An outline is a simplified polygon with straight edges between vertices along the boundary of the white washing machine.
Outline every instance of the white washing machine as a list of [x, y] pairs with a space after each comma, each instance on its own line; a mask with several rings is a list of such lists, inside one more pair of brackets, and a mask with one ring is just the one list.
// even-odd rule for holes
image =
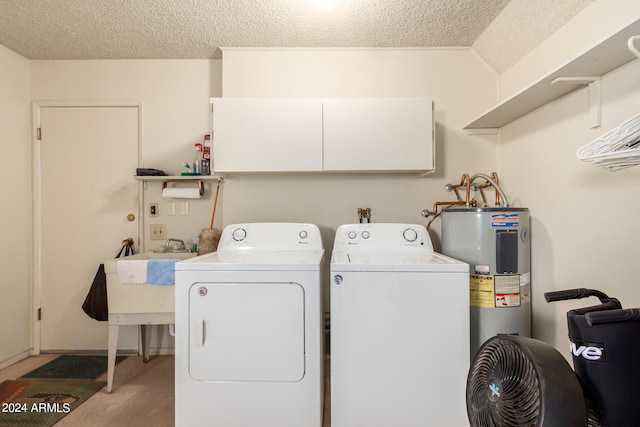
[[176, 264], [175, 419], [177, 427], [195, 426], [246, 427], [266, 426], [281, 427], [321, 427], [323, 406], [323, 332], [321, 286], [321, 266], [324, 254], [319, 230], [315, 225], [288, 223], [254, 223], [229, 225], [223, 231], [217, 252], [196, 257]]
[[332, 427], [381, 427], [468, 426], [465, 398], [466, 380], [469, 367], [469, 280], [467, 264], [434, 252], [427, 230], [421, 225], [372, 223], [339, 226], [336, 234], [330, 267], [331, 335], [331, 413]]

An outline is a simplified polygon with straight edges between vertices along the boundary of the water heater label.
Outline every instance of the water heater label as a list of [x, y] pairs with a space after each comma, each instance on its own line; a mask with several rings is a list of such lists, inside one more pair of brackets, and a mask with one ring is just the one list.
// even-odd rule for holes
[[495, 307], [499, 308], [516, 307], [521, 305], [520, 288], [520, 275], [494, 275], [495, 291]]
[[[471, 306], [489, 308], [500, 308], [517, 307], [524, 303], [528, 302], [529, 294], [523, 295], [520, 289], [521, 280], [520, 275], [496, 275], [492, 276], [476, 274], [472, 274], [470, 277], [469, 293]], [[526, 296], [526, 301], [522, 297]]]
[[491, 214], [491, 227], [519, 227], [519, 213], [502, 213], [500, 214]]
[[471, 306], [480, 307], [491, 308], [495, 307], [494, 281], [493, 276], [481, 275], [470, 275], [470, 285], [469, 289], [470, 303]]

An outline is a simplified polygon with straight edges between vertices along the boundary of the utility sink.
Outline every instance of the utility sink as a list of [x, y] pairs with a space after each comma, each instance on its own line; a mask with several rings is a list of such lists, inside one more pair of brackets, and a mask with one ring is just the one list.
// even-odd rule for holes
[[139, 325], [141, 337], [143, 359], [145, 363], [149, 361], [149, 352], [151, 337], [150, 329], [152, 325], [170, 325], [175, 323], [175, 287], [171, 285], [155, 285], [143, 283], [122, 283], [119, 278], [118, 271], [118, 261], [123, 262], [157, 259], [177, 259], [182, 260], [195, 257], [197, 253], [181, 252], [168, 252], [162, 253], [148, 252], [117, 259], [111, 259], [104, 262], [107, 282], [107, 292], [109, 316], [108, 361], [107, 390], [111, 394], [113, 385], [119, 329], [123, 325]]
[[182, 260], [198, 256], [194, 252], [168, 252], [162, 253], [146, 252], [126, 257], [104, 261], [107, 281], [107, 293], [109, 314], [152, 313], [174, 313], [175, 305], [174, 286], [166, 285], [154, 285], [142, 283], [133, 284], [120, 282], [118, 274], [118, 261], [124, 262], [136, 260], [165, 259], [178, 259]]
[[160, 254], [187, 253], [191, 253], [189, 250], [185, 249], [175, 249], [170, 247], [166, 247], [162, 246], [164, 247], [160, 247], [160, 249], [154, 250], [146, 253], [150, 255], [159, 254]]

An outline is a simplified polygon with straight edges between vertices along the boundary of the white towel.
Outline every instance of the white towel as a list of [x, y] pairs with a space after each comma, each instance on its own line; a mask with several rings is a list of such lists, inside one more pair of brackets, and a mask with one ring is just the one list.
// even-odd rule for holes
[[124, 284], [133, 283], [146, 283], [147, 267], [148, 260], [118, 260], [117, 265], [118, 274], [120, 282]]

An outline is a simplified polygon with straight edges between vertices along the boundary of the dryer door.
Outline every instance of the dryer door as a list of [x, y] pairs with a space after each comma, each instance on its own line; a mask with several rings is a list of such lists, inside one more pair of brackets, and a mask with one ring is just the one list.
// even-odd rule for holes
[[304, 316], [304, 290], [298, 283], [195, 283], [189, 289], [189, 371], [192, 378], [203, 381], [262, 382], [296, 382], [303, 378], [305, 371]]

